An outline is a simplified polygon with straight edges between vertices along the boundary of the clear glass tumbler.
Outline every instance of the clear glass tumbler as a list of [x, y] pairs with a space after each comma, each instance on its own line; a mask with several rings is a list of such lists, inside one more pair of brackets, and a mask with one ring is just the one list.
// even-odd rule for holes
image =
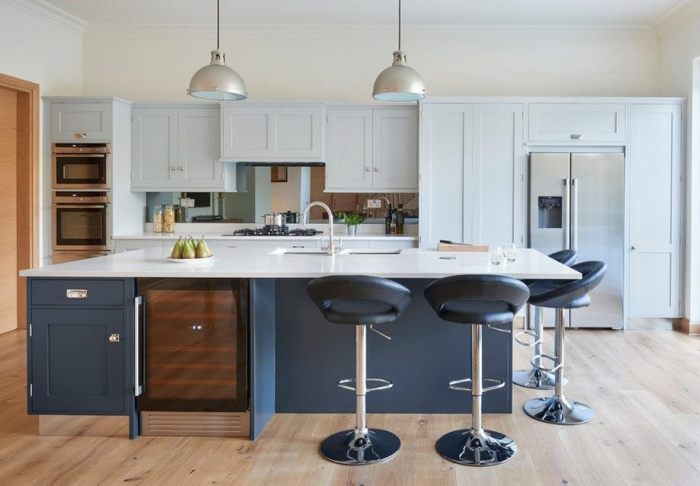
[[499, 265], [503, 264], [504, 260], [504, 252], [502, 246], [489, 246], [489, 261], [491, 265]]

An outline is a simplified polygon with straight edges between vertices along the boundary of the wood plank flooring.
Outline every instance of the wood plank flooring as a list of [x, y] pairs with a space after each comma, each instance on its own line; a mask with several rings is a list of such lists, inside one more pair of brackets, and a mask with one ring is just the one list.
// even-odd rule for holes
[[[332, 432], [352, 426], [351, 415], [277, 415], [257, 442], [226, 438], [141, 437], [133, 442], [123, 438], [69, 437], [37, 437], [35, 418], [26, 415], [25, 384], [25, 334], [21, 330], [0, 335], [0, 485], [58, 484], [63, 485], [157, 484], [172, 485], [224, 484], [257, 485], [523, 485], [600, 485], [647, 484], [700, 485], [700, 338], [669, 331], [632, 331], [624, 332], [575, 330], [567, 333], [569, 397], [592, 405], [597, 414], [593, 422], [582, 426], [560, 427], [543, 424], [526, 417], [519, 407], [527, 398], [540, 394], [516, 387], [513, 415], [485, 415], [485, 426], [510, 434], [519, 444], [519, 453], [509, 464], [488, 468], [466, 468], [442, 460], [434, 451], [434, 440], [447, 431], [467, 425], [469, 417], [456, 415], [370, 415], [369, 424], [394, 431], [403, 439], [400, 455], [389, 463], [367, 467], [339, 467], [320, 458], [317, 452], [319, 441]], [[526, 365], [528, 350], [517, 347], [516, 364]]]

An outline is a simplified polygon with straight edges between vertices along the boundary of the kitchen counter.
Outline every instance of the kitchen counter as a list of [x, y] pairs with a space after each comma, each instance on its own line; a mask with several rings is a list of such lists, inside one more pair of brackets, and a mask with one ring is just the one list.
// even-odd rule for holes
[[533, 249], [518, 249], [515, 262], [494, 266], [489, 264], [487, 252], [438, 252], [434, 250], [403, 249], [400, 254], [350, 254], [342, 252], [334, 256], [314, 254], [285, 254], [283, 249], [253, 248], [220, 248], [212, 262], [178, 263], [168, 261], [169, 249], [157, 248], [145, 249], [84, 260], [20, 271], [23, 277], [64, 277], [137, 278], [141, 277], [182, 278], [310, 278], [333, 274], [366, 274], [389, 278], [404, 278], [433, 279], [458, 274], [493, 274], [506, 275], [520, 279], [579, 279], [579, 273]]
[[[180, 236], [184, 238], [190, 236], [207, 240], [238, 240], [275, 241], [280, 240], [287, 241], [296, 240], [315, 241], [329, 238], [326, 232], [312, 236], [236, 236], [219, 232], [215, 233], [199, 233], [195, 231], [187, 232], [165, 233], [145, 233], [116, 235], [112, 236], [112, 240], [177, 240]], [[418, 241], [417, 235], [395, 235], [373, 234], [361, 234], [354, 236], [341, 233], [336, 233], [333, 238], [339, 238], [344, 240], [371, 241]]]

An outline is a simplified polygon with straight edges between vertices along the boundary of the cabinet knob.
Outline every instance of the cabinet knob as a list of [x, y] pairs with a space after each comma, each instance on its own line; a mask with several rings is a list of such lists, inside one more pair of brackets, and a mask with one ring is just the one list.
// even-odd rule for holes
[[175, 167], [172, 167], [169, 169], [173, 172], [174, 172], [179, 168]]
[[369, 167], [365, 167], [365, 171], [367, 172], [371, 172], [371, 169]]
[[379, 172], [379, 168], [375, 167], [374, 170], [374, 172]]
[[582, 135], [580, 134], [572, 134], [571, 137], [572, 140], [580, 140], [582, 137]]
[[630, 250], [632, 251], [636, 251], [637, 247], [636, 249], [636, 246], [631, 246]]
[[87, 137], [87, 133], [83, 132], [79, 132], [75, 134], [77, 138], [86, 139]]
[[114, 333], [110, 335], [108, 339], [110, 343], [116, 343], [120, 342], [120, 334], [116, 333]]

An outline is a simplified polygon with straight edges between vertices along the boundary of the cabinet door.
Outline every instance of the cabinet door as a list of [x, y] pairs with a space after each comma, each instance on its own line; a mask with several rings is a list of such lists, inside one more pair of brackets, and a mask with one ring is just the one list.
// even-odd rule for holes
[[126, 414], [126, 383], [124, 370], [125, 352], [129, 342], [125, 333], [125, 314], [123, 309], [57, 308], [34, 308], [30, 314], [31, 329], [30, 348], [30, 380], [31, 386], [30, 411], [35, 414]]
[[418, 184], [418, 130], [417, 111], [414, 107], [390, 110], [378, 109], [373, 111], [373, 187], [374, 191], [393, 192], [417, 192]]
[[184, 175], [183, 188], [192, 189], [198, 188], [213, 190], [219, 190], [223, 188], [223, 179], [222, 164], [219, 159], [220, 146], [219, 109], [179, 109], [178, 114], [178, 166], [184, 167]]
[[51, 108], [51, 137], [53, 141], [112, 141], [112, 103], [52, 103]]
[[344, 192], [344, 191], [359, 192], [372, 189], [372, 109], [330, 109], [328, 115], [328, 155], [326, 163], [326, 191]]
[[177, 109], [157, 108], [135, 108], [132, 113], [132, 188], [153, 189], [160, 189], [173, 187], [183, 179], [185, 174], [184, 170], [178, 162], [177, 153], [177, 128], [178, 118]]
[[469, 192], [465, 193], [465, 183], [469, 183], [472, 161], [472, 106], [463, 104], [423, 105], [421, 118], [420, 171], [420, 244], [421, 248], [435, 248], [440, 240], [463, 241], [464, 235], [463, 231], [464, 215], [472, 213], [472, 198]]
[[222, 129], [221, 152], [224, 159], [234, 161], [281, 162], [302, 161], [323, 161], [323, 106], [237, 106], [229, 104], [222, 104]]
[[494, 105], [474, 105], [473, 162], [471, 176], [464, 181], [465, 198], [471, 198], [472, 213], [464, 213], [465, 241], [493, 244], [513, 243], [524, 244], [524, 230], [525, 206], [523, 184], [523, 172], [525, 153], [523, 147], [523, 105], [494, 104]]
[[633, 317], [678, 317], [680, 313], [680, 296], [681, 204], [682, 198], [681, 179], [682, 127], [681, 106], [633, 105], [631, 109], [631, 130], [629, 154], [630, 188], [630, 199], [629, 314]]
[[544, 142], [561, 142], [574, 143], [626, 141], [626, 105], [609, 103], [592, 104], [554, 103], [537, 103], [529, 105], [529, 143]]

